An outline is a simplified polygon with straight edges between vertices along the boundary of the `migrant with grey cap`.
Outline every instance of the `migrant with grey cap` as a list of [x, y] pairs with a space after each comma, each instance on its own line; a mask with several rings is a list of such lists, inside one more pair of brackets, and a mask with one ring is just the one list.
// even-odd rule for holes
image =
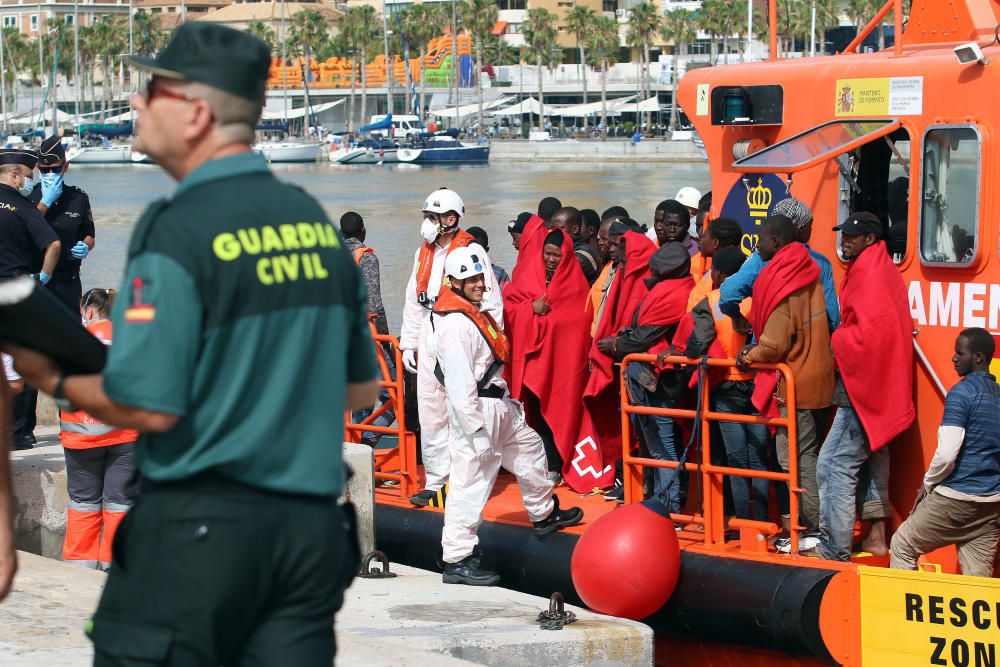
[[803, 202], [793, 197], [789, 197], [776, 203], [771, 215], [782, 215], [788, 218], [793, 224], [795, 228], [800, 229], [813, 220], [813, 216], [808, 206]]

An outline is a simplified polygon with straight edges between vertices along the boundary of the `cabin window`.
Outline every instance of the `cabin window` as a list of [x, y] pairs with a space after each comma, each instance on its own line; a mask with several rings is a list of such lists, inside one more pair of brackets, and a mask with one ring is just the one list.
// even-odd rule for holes
[[928, 130], [923, 143], [923, 176], [920, 233], [920, 251], [923, 262], [927, 264], [956, 265], [969, 265], [975, 257], [978, 245], [979, 190], [981, 143], [978, 131], [972, 126], [938, 127]]
[[[838, 221], [844, 221], [851, 213], [868, 212], [875, 214], [882, 223], [886, 250], [897, 264], [904, 259], [907, 248], [909, 215], [910, 153], [910, 135], [903, 126], [835, 159], [840, 172]], [[839, 231], [837, 249], [840, 255]]]

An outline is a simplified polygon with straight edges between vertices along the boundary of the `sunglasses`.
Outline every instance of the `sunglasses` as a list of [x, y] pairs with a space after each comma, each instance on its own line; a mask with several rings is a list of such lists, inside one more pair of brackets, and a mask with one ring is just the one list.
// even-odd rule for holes
[[144, 97], [147, 104], [151, 102], [155, 97], [161, 97], [184, 101], [193, 101], [199, 98], [192, 95], [184, 93], [176, 92], [167, 87], [162, 85], [156, 77], [152, 77], [147, 83]]
[[61, 174], [63, 171], [63, 165], [56, 165], [54, 166], [39, 166], [39, 172], [45, 174], [50, 173]]

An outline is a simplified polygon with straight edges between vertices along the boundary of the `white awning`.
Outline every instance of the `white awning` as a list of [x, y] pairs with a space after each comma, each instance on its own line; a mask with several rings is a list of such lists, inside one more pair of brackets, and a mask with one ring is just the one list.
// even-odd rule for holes
[[[305, 107], [289, 109], [286, 116], [284, 110], [274, 111], [265, 110], [262, 114], [262, 120], [274, 120], [295, 119], [299, 119], [304, 117], [306, 112]], [[311, 115], [321, 113], [344, 103], [343, 99], [330, 102], [311, 105], [310, 110]]]
[[[431, 110], [429, 113], [434, 116], [441, 118], [462, 117], [477, 114], [479, 108], [478, 103], [437, 110]], [[483, 104], [483, 110], [492, 109], [507, 104], [514, 100], [514, 97], [503, 97], [493, 101]]]
[[636, 102], [616, 104], [615, 110], [620, 113], [643, 113], [660, 111], [660, 106], [658, 101], [658, 97], [655, 95], [640, 102]]
[[[540, 114], [540, 105], [535, 98], [529, 98], [513, 106], [490, 112], [494, 116], [515, 116], [529, 113], [534, 114]], [[556, 106], [545, 104], [546, 112], [552, 113]]]
[[[581, 117], [600, 116], [602, 112], [602, 103], [600, 101], [591, 103], [568, 106], [553, 112], [552, 115], [556, 115], [564, 117]], [[623, 105], [636, 99], [636, 95], [628, 97], [607, 101], [607, 111], [609, 115], [618, 115]], [[630, 108], [635, 108], [633, 103]]]

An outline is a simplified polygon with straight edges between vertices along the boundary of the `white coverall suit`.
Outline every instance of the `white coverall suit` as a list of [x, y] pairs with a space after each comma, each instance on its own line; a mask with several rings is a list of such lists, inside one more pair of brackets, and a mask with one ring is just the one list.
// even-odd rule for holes
[[451, 467], [450, 488], [446, 503], [442, 539], [444, 563], [457, 563], [471, 554], [478, 543], [477, 531], [482, 522], [484, 507], [490, 496], [501, 465], [517, 477], [524, 505], [532, 521], [540, 521], [548, 517], [554, 509], [552, 497], [554, 483], [546, 478], [547, 464], [541, 437], [525, 423], [521, 406], [510, 397], [500, 369], [494, 374], [491, 385], [503, 388], [505, 398], [479, 398], [476, 383], [483, 378], [495, 358], [481, 331], [462, 313], [434, 314], [436, 354], [430, 362], [433, 368], [435, 357], [442, 370], [445, 382], [448, 418], [451, 428]]
[[[425, 488], [434, 491], [441, 489], [447, 481], [451, 464], [448, 444], [449, 440], [447, 412], [443, 388], [434, 376], [433, 352], [428, 348], [433, 334], [429, 321], [430, 310], [440, 291], [444, 277], [444, 267], [447, 250], [436, 244], [427, 291], [428, 303], [426, 308], [417, 301], [416, 275], [420, 249], [415, 254], [412, 272], [406, 288], [400, 340], [400, 350], [417, 350], [417, 403], [421, 434], [421, 449], [426, 478]], [[503, 301], [488, 255], [480, 245], [474, 243], [467, 246], [482, 257], [486, 282], [483, 306], [502, 328]]]

